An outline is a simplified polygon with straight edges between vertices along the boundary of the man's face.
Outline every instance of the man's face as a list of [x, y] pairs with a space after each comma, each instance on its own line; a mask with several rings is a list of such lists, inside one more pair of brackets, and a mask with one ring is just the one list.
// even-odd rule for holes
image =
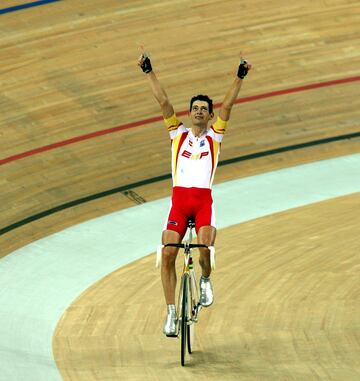
[[205, 101], [196, 100], [192, 105], [192, 106], [191, 110], [189, 114], [192, 122], [194, 126], [205, 128], [207, 127], [209, 121], [213, 118], [214, 114], [213, 113], [209, 113], [209, 106], [207, 102]]

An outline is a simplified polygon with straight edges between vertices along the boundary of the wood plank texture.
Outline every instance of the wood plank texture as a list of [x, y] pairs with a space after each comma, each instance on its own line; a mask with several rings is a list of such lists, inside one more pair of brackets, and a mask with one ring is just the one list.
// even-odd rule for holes
[[130, 380], [240, 380], [345, 380], [354, 381], [360, 379], [360, 337], [359, 333], [360, 295], [360, 262], [358, 251], [360, 244], [358, 229], [360, 222], [360, 193], [261, 218], [222, 230], [218, 236], [217, 268], [213, 275], [215, 298], [214, 305], [201, 311], [200, 320], [196, 327], [196, 346], [187, 368], [180, 367], [180, 341], [166, 338], [161, 333], [165, 309], [158, 270], [154, 268], [155, 255], [149, 256], [110, 274], [83, 293], [67, 310], [59, 322], [53, 342], [55, 359], [65, 381], [86, 381], [123, 379]]
[[[177, 111], [187, 110], [189, 97], [198, 92], [208, 93], [217, 102], [221, 102], [236, 70], [239, 51], [244, 51], [254, 64], [254, 69], [246, 80], [241, 93], [241, 97], [308, 84], [359, 75], [359, 6], [357, 1], [304, 1], [293, 3], [284, 0], [245, 2], [231, 0], [221, 2], [204, 0], [195, 2], [189, 0], [165, 1], [75, 1], [61, 2], [1, 16], [0, 47], [2, 90], [0, 95], [1, 159], [71, 138], [159, 115], [159, 108], [152, 97], [144, 76], [136, 65], [139, 44], [143, 43], [151, 51], [154, 66]], [[0, 227], [4, 228], [28, 217], [82, 197], [169, 172], [169, 141], [161, 122], [158, 122], [62, 147], [0, 166], [1, 178]], [[222, 160], [273, 148], [359, 131], [360, 109], [357, 82], [239, 104], [234, 108], [228, 135], [223, 145]], [[18, 245], [23, 245], [39, 234], [35, 226], [16, 232]], [[11, 232], [0, 237], [2, 257], [13, 249]], [[358, 139], [338, 152], [334, 150], [333, 155], [360, 152]], [[74, 208], [74, 222], [88, 218], [89, 206]], [[319, 148], [316, 160], [328, 155], [329, 146]], [[58, 219], [58, 230], [68, 226], [69, 220]], [[54, 231], [43, 223], [42, 236]], [[127, 205], [119, 201], [118, 210]], [[103, 214], [108, 210], [104, 199]]]
[[[222, 101], [235, 73], [240, 50], [252, 61], [254, 68], [245, 81], [240, 96], [244, 97], [316, 83], [359, 76], [360, 58], [360, 6], [357, 0], [248, 1], [134, 0], [71, 0], [1, 15], [0, 40], [0, 160], [55, 143], [160, 115], [145, 78], [137, 66], [138, 46], [143, 43], [151, 54], [153, 65], [177, 112], [186, 110], [191, 95], [207, 92], [217, 103]], [[164, 307], [158, 272], [153, 267], [153, 257], [147, 257], [109, 275], [84, 292], [67, 310], [58, 325], [53, 344], [55, 358], [65, 381], [98, 380], [240, 380], [360, 380], [359, 292], [359, 237], [360, 195], [356, 194], [259, 219], [218, 232], [218, 269], [214, 274], [216, 304], [202, 313], [197, 329], [196, 348], [188, 368], [179, 367], [179, 343], [161, 335]], [[170, 172], [169, 140], [161, 121], [148, 124], [64, 146], [0, 165], [0, 229], [67, 202]], [[277, 96], [235, 105], [220, 160], [360, 131], [359, 81]], [[0, 236], [0, 258], [29, 243], [77, 223], [134, 205], [134, 201], [120, 193], [64, 210], [25, 225]], [[250, 160], [219, 168], [215, 183], [309, 162], [360, 152], [360, 141], [356, 138]], [[144, 200], [149, 201], [170, 195], [171, 183], [167, 180], [133, 189]], [[14, 6], [16, 2], [5, 0], [0, 7]]]

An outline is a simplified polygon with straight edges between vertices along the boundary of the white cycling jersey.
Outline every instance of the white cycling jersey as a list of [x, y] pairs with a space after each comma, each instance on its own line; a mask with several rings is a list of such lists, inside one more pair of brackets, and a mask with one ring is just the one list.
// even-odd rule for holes
[[219, 157], [221, 144], [226, 128], [227, 122], [218, 117], [216, 122], [199, 137], [194, 136], [191, 129], [186, 128], [175, 114], [171, 117], [164, 120], [172, 142], [171, 146], [172, 154], [172, 171], [173, 187], [177, 186], [189, 188], [193, 187], [200, 188], [207, 188], [211, 189]]

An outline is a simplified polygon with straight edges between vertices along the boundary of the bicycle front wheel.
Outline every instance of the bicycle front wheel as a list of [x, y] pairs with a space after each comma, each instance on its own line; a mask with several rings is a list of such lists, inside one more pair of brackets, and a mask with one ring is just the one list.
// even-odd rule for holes
[[187, 341], [188, 327], [187, 323], [188, 317], [188, 295], [189, 279], [189, 275], [185, 273], [183, 276], [182, 285], [182, 291], [181, 314], [181, 323], [180, 327], [181, 341], [181, 365], [184, 366], [185, 364], [185, 358], [187, 346]]

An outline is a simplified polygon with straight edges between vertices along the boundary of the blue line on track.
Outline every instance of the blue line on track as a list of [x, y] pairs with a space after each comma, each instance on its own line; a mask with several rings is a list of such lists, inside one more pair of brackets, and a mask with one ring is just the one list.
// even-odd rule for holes
[[40, 1], [35, 1], [30, 3], [22, 4], [15, 6], [10, 7], [2, 9], [0, 9], [0, 14], [4, 14], [21, 10], [33, 7], [42, 5], [59, 1], [62, 1], [60, 0], [38, 0]]

